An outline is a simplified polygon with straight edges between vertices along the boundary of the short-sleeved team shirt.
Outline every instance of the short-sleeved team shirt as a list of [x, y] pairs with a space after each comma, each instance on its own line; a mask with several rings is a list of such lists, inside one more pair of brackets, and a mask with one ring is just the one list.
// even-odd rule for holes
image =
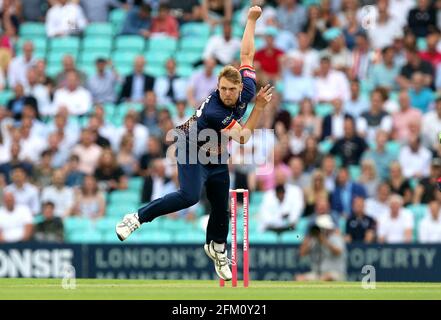
[[[245, 65], [240, 67], [239, 71], [242, 77], [243, 87], [242, 91], [236, 104], [235, 107], [225, 106], [220, 97], [219, 91], [216, 90], [210, 94], [197, 110], [194, 116], [186, 122], [186, 123], [176, 128], [183, 130], [189, 139], [188, 134], [192, 125], [197, 124], [197, 131], [198, 135], [203, 129], [213, 129], [217, 134], [218, 142], [221, 142], [221, 131], [224, 129], [231, 129], [236, 123], [240, 122], [246, 112], [248, 103], [252, 101], [256, 93], [256, 75], [254, 69], [250, 66]], [[199, 141], [198, 146], [205, 144], [206, 142], [200, 143]], [[223, 153], [225, 150], [219, 150], [219, 153]]]

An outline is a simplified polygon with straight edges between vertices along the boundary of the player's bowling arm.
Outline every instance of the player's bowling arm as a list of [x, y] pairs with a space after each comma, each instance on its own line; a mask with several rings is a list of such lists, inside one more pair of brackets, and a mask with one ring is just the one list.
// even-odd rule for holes
[[259, 6], [254, 6], [249, 9], [248, 16], [244, 32], [242, 39], [240, 55], [241, 65], [248, 65], [252, 67], [254, 58], [255, 50], [254, 39], [256, 23], [257, 20], [260, 16], [262, 11]]

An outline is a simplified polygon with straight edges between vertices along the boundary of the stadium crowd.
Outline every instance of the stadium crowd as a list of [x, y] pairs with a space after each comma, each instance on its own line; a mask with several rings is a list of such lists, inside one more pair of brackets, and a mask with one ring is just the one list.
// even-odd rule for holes
[[[0, 68], [0, 242], [31, 241], [70, 241], [63, 231], [63, 222], [70, 217], [81, 217], [97, 221], [107, 216], [111, 194], [133, 189], [144, 203], [177, 188], [176, 170], [165, 155], [171, 143], [165, 137], [170, 130], [186, 121], [216, 86], [219, 67], [228, 64], [239, 66], [238, 55], [247, 9], [251, 4], [263, 6], [263, 13], [257, 24], [255, 64], [259, 86], [272, 82], [278, 91], [261, 119], [260, 128], [274, 130], [264, 137], [258, 136], [243, 148], [232, 145], [231, 183], [234, 188], [248, 188], [259, 203], [252, 218], [259, 222], [261, 232], [291, 233], [302, 221], [311, 221], [318, 216], [329, 214], [348, 242], [358, 241], [388, 243], [441, 242], [441, 196], [436, 181], [441, 175], [441, 145], [437, 139], [441, 128], [441, 1], [419, 0], [252, 0], [188, 0], [184, 1], [136, 0], [1, 0]], [[173, 219], [197, 220], [208, 211], [202, 205], [171, 215]], [[263, 164], [237, 164], [256, 153]], [[134, 189], [131, 181], [141, 181]], [[112, 30], [108, 37], [105, 26]]]

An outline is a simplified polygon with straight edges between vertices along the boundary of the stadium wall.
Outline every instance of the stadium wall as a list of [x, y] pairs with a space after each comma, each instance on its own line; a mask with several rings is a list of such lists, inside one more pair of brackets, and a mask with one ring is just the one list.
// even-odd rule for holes
[[[212, 263], [206, 256], [200, 245], [56, 245], [46, 245], [31, 243], [0, 245], [0, 278], [8, 277], [41, 278], [63, 278], [66, 265], [73, 265], [77, 278], [163, 279], [216, 279]], [[441, 245], [406, 245], [348, 245], [347, 260], [348, 280], [359, 280], [363, 277], [362, 266], [371, 265], [375, 267], [377, 281], [441, 281]], [[252, 246], [250, 252], [251, 280], [292, 280], [295, 273], [308, 271], [309, 259], [299, 259], [298, 246], [288, 245], [256, 245]]]

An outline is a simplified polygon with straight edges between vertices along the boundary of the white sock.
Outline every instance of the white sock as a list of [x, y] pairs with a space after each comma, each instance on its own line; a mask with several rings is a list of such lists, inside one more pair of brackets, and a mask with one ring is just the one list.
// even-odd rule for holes
[[225, 250], [225, 243], [222, 243], [220, 244], [213, 241], [213, 246], [215, 251], [220, 252], [224, 252]]

